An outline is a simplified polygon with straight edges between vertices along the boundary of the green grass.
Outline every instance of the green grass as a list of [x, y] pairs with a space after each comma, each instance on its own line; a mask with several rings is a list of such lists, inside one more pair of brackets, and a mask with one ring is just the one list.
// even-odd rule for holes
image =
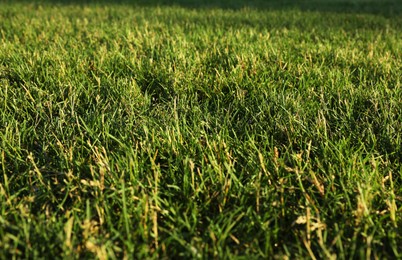
[[0, 10], [0, 258], [178, 258], [340, 258], [402, 258], [402, 87], [402, 12], [397, 0], [381, 5], [373, 1], [335, 2], [316, 1], [310, 5], [308, 1], [295, 2], [234, 1], [226, 6], [223, 1], [181, 1], [173, 2], [96, 4], [61, 1], [44, 1], [40, 4], [1, 2]]

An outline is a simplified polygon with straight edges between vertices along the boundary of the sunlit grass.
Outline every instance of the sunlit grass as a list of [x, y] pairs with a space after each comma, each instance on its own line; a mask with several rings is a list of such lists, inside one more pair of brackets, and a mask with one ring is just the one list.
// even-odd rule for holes
[[284, 8], [273, 5], [255, 9], [259, 2], [244, 8], [240, 3], [228, 9], [221, 3], [197, 7], [193, 2], [177, 1], [175, 5], [125, 4], [52, 4], [48, 1], [41, 4], [0, 3], [0, 181], [0, 254], [2, 258], [102, 258], [228, 258], [248, 255], [257, 258], [401, 258], [401, 195], [402, 65], [401, 16], [392, 16], [392, 12], [342, 12], [342, 3], [332, 10], [316, 10], [305, 3]]

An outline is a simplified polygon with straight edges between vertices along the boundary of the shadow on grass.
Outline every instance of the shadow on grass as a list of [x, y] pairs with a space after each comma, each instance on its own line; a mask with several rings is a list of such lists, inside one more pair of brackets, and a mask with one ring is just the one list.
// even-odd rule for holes
[[[112, 1], [108, 0], [39, 0], [34, 3], [61, 4], [77, 4], [81, 5], [96, 4], [106, 5], [121, 4], [137, 6], [179, 6], [185, 8], [196, 9], [215, 8], [236, 10], [246, 8], [262, 10], [285, 10], [294, 9], [304, 11], [331, 12], [382, 15], [388, 17], [392, 17], [401, 16], [402, 12], [402, 4], [401, 0], [116, 0]], [[22, 2], [33, 2], [26, 0]], [[15, 1], [7, 0], [11, 3]]]

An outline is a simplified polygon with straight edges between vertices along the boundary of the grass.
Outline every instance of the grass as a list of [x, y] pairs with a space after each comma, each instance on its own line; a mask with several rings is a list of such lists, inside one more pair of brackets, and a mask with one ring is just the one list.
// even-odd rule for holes
[[402, 87], [402, 20], [397, 0], [380, 6], [373, 2], [354, 1], [352, 10], [341, 0], [328, 6], [325, 1], [307, 2], [271, 2], [253, 1], [248, 6], [237, 0], [226, 6], [223, 1], [197, 3], [189, 0], [173, 2], [97, 4], [49, 1], [40, 3], [0, 2], [0, 212], [0, 254], [1, 258], [225, 258], [402, 258], [402, 165]]

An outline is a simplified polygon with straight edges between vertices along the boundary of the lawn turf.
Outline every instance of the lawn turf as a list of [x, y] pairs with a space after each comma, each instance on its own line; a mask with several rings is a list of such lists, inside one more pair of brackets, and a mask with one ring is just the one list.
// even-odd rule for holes
[[220, 258], [367, 258], [402, 258], [402, 143], [402, 13], [399, 1], [301, 1], [297, 2], [235, 1], [121, 1], [116, 3], [43, 0], [39, 3], [0, 1], [0, 255], [1, 259], [20, 258]]

